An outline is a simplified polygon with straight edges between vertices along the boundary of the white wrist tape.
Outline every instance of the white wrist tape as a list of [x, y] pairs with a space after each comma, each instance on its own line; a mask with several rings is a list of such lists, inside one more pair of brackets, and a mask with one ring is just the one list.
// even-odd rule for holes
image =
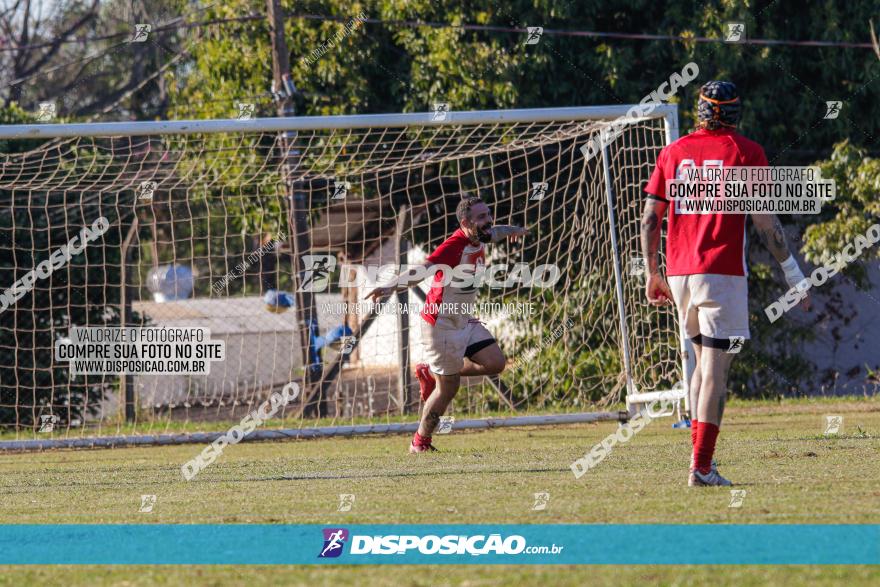
[[780, 264], [785, 276], [786, 281], [789, 287], [795, 287], [802, 283], [806, 279], [799, 266], [795, 258], [791, 254], [787, 259]]

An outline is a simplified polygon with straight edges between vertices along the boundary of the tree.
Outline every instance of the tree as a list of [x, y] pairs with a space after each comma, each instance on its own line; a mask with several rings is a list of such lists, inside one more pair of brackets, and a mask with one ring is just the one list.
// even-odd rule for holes
[[[169, 66], [182, 60], [181, 45], [185, 31], [172, 27], [184, 19], [179, 13], [196, 14], [183, 0], [114, 0], [103, 5], [97, 0], [68, 0], [49, 5], [28, 0], [16, 0], [0, 13], [0, 61], [3, 65], [4, 105], [15, 103], [34, 112], [40, 102], [54, 102], [59, 116], [98, 117], [113, 111], [113, 119], [128, 118], [143, 119], [163, 114], [167, 98], [163, 73]], [[132, 42], [137, 23], [150, 24], [154, 30], [141, 42]], [[47, 14], [45, 6], [52, 6]]]

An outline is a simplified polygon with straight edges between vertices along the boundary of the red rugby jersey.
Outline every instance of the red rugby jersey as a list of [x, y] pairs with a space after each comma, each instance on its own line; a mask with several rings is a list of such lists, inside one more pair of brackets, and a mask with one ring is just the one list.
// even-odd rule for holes
[[[430, 290], [426, 298], [426, 303], [421, 315], [427, 322], [434, 325], [439, 315], [455, 316], [454, 322], [466, 325], [469, 315], [456, 312], [448, 312], [440, 304], [448, 304], [447, 308], [454, 310], [459, 309], [472, 305], [475, 301], [477, 293], [477, 286], [465, 287], [454, 287], [451, 283], [445, 286], [441, 285], [443, 277], [443, 270], [438, 270], [435, 274]], [[436, 265], [446, 265], [453, 269], [460, 265], [468, 265], [470, 269], [469, 273], [475, 271], [477, 266], [485, 264], [485, 248], [483, 243], [473, 244], [463, 231], [459, 228], [432, 253], [426, 260]]]
[[[745, 258], [746, 214], [706, 214], [682, 215], [676, 213], [672, 204], [668, 205], [668, 218], [666, 242], [666, 275], [715, 274], [743, 276], [747, 273]], [[768, 166], [766, 156], [761, 146], [730, 129], [705, 130], [701, 129], [678, 139], [661, 150], [651, 177], [644, 192], [666, 202], [666, 180], [675, 178], [681, 164], [695, 166]]]

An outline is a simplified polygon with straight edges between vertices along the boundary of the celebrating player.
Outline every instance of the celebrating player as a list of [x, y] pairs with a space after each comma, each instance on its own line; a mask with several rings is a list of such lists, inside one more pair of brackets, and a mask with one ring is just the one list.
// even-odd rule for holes
[[[461, 376], [494, 375], [504, 371], [506, 360], [496, 341], [488, 330], [466, 310], [475, 303], [478, 281], [457, 284], [455, 279], [444, 285], [443, 265], [456, 274], [463, 272], [476, 277], [480, 267], [485, 265], [484, 244], [508, 238], [515, 241], [527, 231], [517, 226], [494, 225], [490, 208], [478, 197], [463, 197], [455, 212], [461, 226], [428, 257], [424, 267], [429, 269], [434, 266], [434, 279], [422, 313], [421, 338], [427, 362], [416, 366], [416, 375], [419, 381], [421, 398], [425, 403], [419, 427], [413, 438], [409, 451], [415, 453], [437, 450], [432, 446], [432, 434], [458, 390]], [[396, 285], [379, 287], [370, 292], [367, 297], [378, 302], [398, 289], [416, 285], [424, 277], [403, 275]], [[438, 383], [439, 378], [439, 391], [432, 394]]]
[[[724, 409], [729, 369], [736, 349], [749, 337], [748, 296], [745, 257], [745, 214], [677, 214], [666, 198], [666, 181], [680, 177], [679, 172], [683, 166], [768, 166], [762, 147], [734, 131], [743, 111], [736, 86], [727, 81], [710, 81], [702, 87], [698, 105], [699, 129], [665, 147], [660, 153], [653, 173], [645, 189], [647, 195], [641, 225], [641, 242], [648, 269], [646, 293], [651, 305], [667, 304], [673, 299], [686, 335], [692, 342], [695, 352], [696, 366], [689, 385], [693, 452], [688, 484], [692, 486], [727, 486], [732, 484], [718, 473], [713, 457]], [[781, 265], [789, 286], [794, 287], [805, 279], [790, 251], [780, 223], [775, 215], [752, 214], [752, 220], [768, 249]], [[665, 280], [659, 271], [657, 254], [661, 233], [661, 221], [668, 208]], [[801, 305], [809, 310], [810, 301], [807, 297]]]

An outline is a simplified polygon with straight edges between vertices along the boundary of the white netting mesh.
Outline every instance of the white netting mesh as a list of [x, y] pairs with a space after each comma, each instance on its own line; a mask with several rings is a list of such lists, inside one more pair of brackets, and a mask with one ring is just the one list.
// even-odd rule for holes
[[[134, 430], [158, 432], [180, 421], [236, 420], [290, 381], [303, 382], [305, 362], [296, 310], [269, 312], [296, 290], [288, 180], [305, 203], [311, 254], [331, 254], [341, 263], [382, 265], [399, 261], [418, 262], [458, 227], [454, 210], [462, 194], [480, 195], [492, 207], [497, 223], [530, 227], [525, 242], [490, 245], [488, 263], [558, 264], [562, 278], [550, 289], [512, 287], [480, 290], [480, 302], [533, 304], [534, 315], [482, 315], [510, 361], [498, 388], [474, 377], [456, 398], [451, 414], [479, 415], [491, 411], [580, 410], [601, 400], [619, 399], [625, 389], [606, 190], [600, 158], [585, 161], [580, 149], [602, 123], [564, 120], [537, 123], [497, 123], [291, 132], [292, 158], [285, 166], [285, 140], [277, 133], [260, 132], [4, 141], [0, 176], [0, 262], [5, 290], [101, 215], [110, 220], [111, 230], [0, 313], [0, 423], [6, 431], [35, 431], [48, 414], [65, 434], [116, 433], [123, 425], [122, 388], [133, 397]], [[678, 380], [676, 327], [670, 310], [649, 308], [643, 302], [643, 277], [631, 273], [631, 259], [638, 257], [642, 189], [665, 138], [662, 118], [631, 124], [609, 149], [635, 385], [641, 391], [667, 387]], [[118, 326], [124, 322], [131, 326], [204, 326], [226, 343], [227, 360], [213, 364], [210, 375], [69, 376], [67, 364], [53, 360], [53, 342], [75, 326]], [[310, 425], [316, 415], [343, 423], [358, 419], [381, 421], [417, 408], [418, 393], [399, 389], [401, 356], [398, 317], [384, 314], [372, 322], [341, 370], [306, 406], [287, 407], [284, 425]], [[361, 328], [366, 317], [334, 310], [363, 298], [366, 290], [333, 286], [315, 296], [318, 343]], [[409, 314], [411, 365], [420, 358], [418, 314]], [[325, 380], [338, 356], [338, 348], [327, 344], [319, 353]], [[398, 249], [397, 226], [402, 227], [403, 254]], [[411, 291], [410, 303], [422, 301]]]

